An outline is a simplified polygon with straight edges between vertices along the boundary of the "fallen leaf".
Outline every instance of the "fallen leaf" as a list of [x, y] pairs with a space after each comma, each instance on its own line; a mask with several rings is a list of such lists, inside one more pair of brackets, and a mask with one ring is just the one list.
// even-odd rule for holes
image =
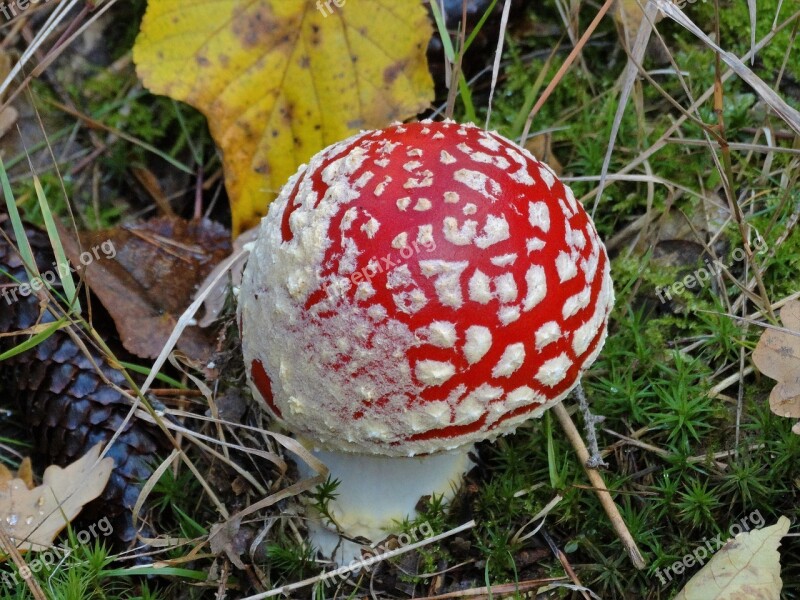
[[[229, 268], [229, 277], [220, 279], [209, 293], [203, 303], [204, 315], [198, 323], [200, 327], [207, 327], [214, 323], [221, 314], [224, 308], [229, 285], [236, 287], [241, 285], [243, 273], [249, 254], [243, 254], [241, 258], [231, 264]], [[232, 256], [239, 253], [246, 244], [255, 242], [260, 228], [256, 227], [244, 232], [234, 240]], [[198, 288], [195, 298], [202, 294], [205, 290], [217, 277], [224, 267], [224, 261], [215, 267]]]
[[765, 375], [779, 382], [771, 391], [769, 400], [771, 410], [777, 415], [783, 417], [800, 418], [800, 300], [795, 300], [783, 306], [780, 313], [781, 320], [786, 330], [766, 329], [762, 335], [753, 354], [753, 360], [758, 369]]
[[[65, 468], [51, 465], [44, 471], [42, 485], [31, 489], [24, 479], [14, 478], [0, 486], [0, 519], [7, 534], [20, 550], [46, 550], [55, 538], [80, 512], [84, 505], [98, 497], [106, 487], [114, 465], [114, 460], [108, 457], [98, 461], [103, 444], [97, 444], [81, 458]], [[7, 553], [8, 549], [0, 543], [0, 550]]]
[[[641, 0], [616, 0], [612, 12], [615, 21], [618, 27], [620, 40], [628, 50], [632, 49], [645, 15], [643, 9], [646, 2]], [[669, 52], [659, 38], [655, 37], [650, 40], [647, 49], [648, 53], [659, 65], [669, 61]], [[654, 20], [656, 24], [664, 17], [659, 13]]]
[[[113, 229], [81, 233], [79, 245], [72, 235], [62, 230], [61, 237], [68, 257], [74, 265], [87, 264], [79, 272], [114, 320], [123, 345], [128, 351], [142, 358], [157, 358], [182, 312], [191, 304], [195, 289], [218, 262], [230, 253], [230, 233], [223, 227], [206, 219], [187, 221], [173, 217], [159, 217], [140, 224], [126, 225]], [[188, 327], [177, 343], [178, 348], [193, 360], [206, 360], [213, 350], [213, 335], [195, 327]]]
[[531, 137], [524, 146], [539, 160], [548, 164], [557, 176], [561, 176], [563, 172], [563, 166], [554, 155], [552, 151], [552, 136], [549, 132]]
[[365, 1], [319, 2], [315, 0], [212, 0], [199, 3], [150, 0], [133, 52], [138, 74], [148, 89], [191, 104], [206, 115], [212, 135], [222, 151], [227, 190], [231, 201], [234, 236], [255, 222], [291, 175], [317, 151], [362, 129], [381, 127], [414, 116], [429, 106], [433, 96], [433, 82], [427, 69], [426, 48], [433, 31], [421, 1]]
[[775, 525], [742, 533], [727, 542], [672, 600], [779, 600], [782, 585], [780, 574], [780, 555], [778, 551], [781, 538], [785, 536], [790, 526], [789, 518], [782, 516]]
[[241, 529], [241, 519], [234, 519], [226, 522], [216, 524], [212, 526], [209, 536], [209, 542], [212, 554], [218, 555], [224, 552], [228, 558], [237, 568], [244, 569], [246, 568], [240, 557], [247, 550], [247, 546], [244, 542], [246, 535]]

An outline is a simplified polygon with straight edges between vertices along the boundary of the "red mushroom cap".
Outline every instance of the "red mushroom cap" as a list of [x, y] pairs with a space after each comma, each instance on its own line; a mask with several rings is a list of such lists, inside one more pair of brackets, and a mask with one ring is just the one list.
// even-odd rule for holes
[[449, 122], [422, 122], [362, 133], [321, 151], [289, 181], [265, 218], [245, 272], [240, 301], [245, 359], [254, 391], [289, 429], [332, 449], [403, 456], [449, 449], [512, 431], [517, 425], [562, 399], [576, 384], [582, 371], [594, 361], [604, 342], [613, 293], [607, 255], [589, 216], [548, 166], [511, 141], [477, 127]]

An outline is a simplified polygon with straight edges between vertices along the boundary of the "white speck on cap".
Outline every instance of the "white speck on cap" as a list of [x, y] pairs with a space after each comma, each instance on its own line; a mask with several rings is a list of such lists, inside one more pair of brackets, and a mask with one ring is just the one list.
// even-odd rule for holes
[[454, 308], [460, 308], [463, 303], [460, 280], [461, 275], [468, 266], [470, 264], [466, 261], [422, 260], [419, 263], [422, 274], [427, 277], [434, 277], [434, 287], [440, 302], [444, 305]]
[[386, 287], [391, 290], [403, 287], [414, 285], [413, 277], [407, 264], [402, 264], [388, 272]]
[[424, 328], [422, 333], [426, 336], [428, 342], [433, 345], [442, 348], [452, 348], [455, 344], [457, 340], [457, 335], [455, 326], [452, 322], [442, 321], [434, 321], [426, 328]]
[[562, 317], [565, 319], [575, 315], [579, 311], [585, 308], [588, 304], [591, 297], [591, 287], [587, 286], [578, 293], [567, 298], [562, 309]]
[[533, 227], [537, 227], [543, 231], [541, 232], [548, 233], [550, 226], [550, 215], [548, 207], [546, 203], [541, 201], [529, 202], [528, 208], [529, 212], [529, 222]]
[[529, 238], [526, 242], [526, 249], [528, 254], [541, 250], [545, 247], [546, 244], [544, 240], [535, 237]]
[[506, 240], [510, 238], [509, 226], [504, 216], [497, 216], [489, 214], [486, 223], [484, 226], [482, 235], [475, 239], [475, 243], [479, 248], [483, 249]]
[[[480, 171], [467, 169], [460, 169], [454, 173], [454, 180], [465, 185], [469, 188], [479, 193], [491, 201], [496, 201], [501, 191], [499, 184], [488, 176]], [[487, 186], [491, 187], [492, 193], [487, 192]]]
[[577, 276], [578, 270], [574, 260], [568, 252], [561, 251], [556, 260], [556, 266], [561, 284]]
[[564, 352], [559, 355], [544, 362], [535, 376], [536, 380], [549, 387], [554, 387], [563, 381], [567, 375], [568, 369], [572, 366], [572, 362]]
[[407, 241], [408, 235], [406, 232], [402, 232], [396, 236], [392, 241], [391, 246], [396, 249], [401, 249], [407, 245]]
[[507, 396], [506, 401], [513, 408], [529, 404], [537, 399], [537, 395], [533, 389], [527, 386], [521, 386], [511, 391]]
[[479, 163], [492, 165], [502, 170], [506, 170], [510, 167], [510, 163], [505, 157], [494, 154], [491, 155], [483, 152], [472, 152], [470, 155], [470, 159]]
[[501, 398], [503, 394], [503, 388], [494, 386], [484, 383], [469, 394], [465, 400], [474, 399], [480, 403], [485, 405], [494, 400]]
[[463, 153], [468, 155], [473, 153], [474, 149], [467, 145], [468, 144], [462, 142], [457, 145], [457, 149], [461, 151]]
[[358, 284], [355, 296], [356, 300], [366, 300], [375, 295], [375, 290], [371, 283], [365, 281]]
[[501, 149], [501, 145], [499, 141], [490, 134], [484, 134], [479, 137], [478, 143], [485, 148], [495, 153]]
[[519, 319], [521, 314], [520, 307], [515, 305], [505, 305], [500, 307], [498, 311], [498, 319], [500, 320], [501, 324], [505, 326]]
[[418, 226], [417, 242], [421, 245], [425, 246], [429, 246], [435, 243], [433, 236], [433, 226], [430, 224], [426, 224]]
[[492, 257], [490, 261], [494, 266], [500, 267], [513, 266], [518, 257], [517, 253], [510, 253]]
[[420, 212], [426, 211], [431, 209], [432, 205], [429, 199], [425, 198], [418, 198], [413, 210]]
[[470, 300], [483, 304], [487, 304], [492, 298], [492, 294], [490, 288], [490, 280], [488, 276], [481, 271], [476, 269], [469, 281], [468, 287]]
[[504, 303], [509, 303], [516, 300], [518, 293], [516, 282], [512, 273], [505, 273], [494, 278], [494, 283], [496, 295], [499, 300]]
[[507, 346], [498, 362], [493, 369], [492, 376], [496, 378], [501, 377], [509, 377], [517, 371], [523, 365], [525, 358], [525, 347], [523, 343], [519, 342]]
[[553, 172], [548, 168], [542, 164], [539, 169], [539, 173], [542, 179], [545, 183], [549, 189], [553, 188], [556, 178]]
[[380, 223], [373, 217], [366, 222], [362, 225], [361, 230], [366, 234], [369, 239], [373, 239], [375, 235], [380, 227]]
[[529, 311], [541, 302], [547, 294], [547, 284], [546, 275], [543, 268], [539, 265], [531, 265], [526, 273], [526, 278], [527, 291], [526, 296], [523, 302], [523, 311]]
[[484, 326], [470, 326], [466, 332], [466, 341], [464, 347], [464, 354], [470, 364], [474, 364], [482, 359], [491, 347], [492, 341], [492, 336], [490, 330]]
[[395, 294], [392, 296], [398, 310], [403, 313], [414, 314], [418, 312], [429, 302], [423, 291], [418, 288], [410, 291], [406, 291]]
[[384, 192], [386, 188], [392, 181], [392, 176], [386, 175], [383, 181], [376, 186], [374, 190], [374, 195], [380, 197]]
[[355, 189], [361, 189], [365, 187], [370, 180], [374, 177], [374, 172], [368, 171], [361, 175], [358, 180], [354, 184]]
[[558, 322], [554, 321], [549, 321], [541, 326], [535, 333], [535, 341], [536, 349], [541, 351], [545, 347], [561, 338], [562, 333]]
[[415, 367], [415, 374], [418, 380], [427, 386], [437, 386], [444, 383], [455, 375], [455, 368], [452, 363], [426, 359], [417, 363]]
[[422, 178], [409, 178], [403, 186], [406, 189], [410, 189], [423, 188], [430, 187], [433, 183], [433, 173], [429, 170], [422, 173]]
[[478, 222], [471, 220], [466, 220], [459, 230], [458, 220], [453, 217], [445, 217], [443, 225], [443, 233], [446, 241], [457, 246], [462, 246], [471, 244], [476, 235]]
[[475, 422], [482, 417], [486, 409], [485, 405], [474, 396], [469, 396], [457, 405], [455, 413], [455, 424], [462, 425]]
[[340, 230], [344, 232], [348, 230], [357, 217], [358, 213], [358, 209], [355, 207], [351, 207], [346, 210], [341, 220], [340, 226]]
[[445, 165], [449, 165], [457, 162], [455, 157], [445, 150], [441, 150], [440, 155], [440, 162]]

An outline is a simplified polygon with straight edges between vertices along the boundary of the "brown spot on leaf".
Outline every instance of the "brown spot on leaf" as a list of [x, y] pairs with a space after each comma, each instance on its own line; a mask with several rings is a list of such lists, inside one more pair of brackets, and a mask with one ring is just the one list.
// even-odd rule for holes
[[392, 84], [404, 70], [406, 67], [406, 61], [400, 61], [390, 66], [385, 69], [383, 75], [384, 83], [388, 85]]
[[244, 10], [236, 14], [231, 24], [232, 31], [241, 41], [244, 48], [263, 47], [269, 47], [273, 45], [273, 41], [279, 30], [288, 24], [282, 23], [276, 18], [267, 4], [258, 2], [252, 10]]

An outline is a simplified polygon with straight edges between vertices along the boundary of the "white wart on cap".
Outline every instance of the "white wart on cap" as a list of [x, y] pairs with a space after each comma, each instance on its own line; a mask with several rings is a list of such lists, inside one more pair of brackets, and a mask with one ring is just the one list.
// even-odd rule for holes
[[332, 450], [401, 456], [430, 453], [462, 446], [512, 431], [518, 424], [564, 398], [603, 346], [613, 294], [607, 254], [587, 213], [549, 167], [512, 142], [493, 132], [451, 122], [422, 122], [362, 133], [321, 151], [289, 181], [265, 218], [245, 273], [240, 298], [243, 349], [252, 387], [274, 416], [294, 432]]

